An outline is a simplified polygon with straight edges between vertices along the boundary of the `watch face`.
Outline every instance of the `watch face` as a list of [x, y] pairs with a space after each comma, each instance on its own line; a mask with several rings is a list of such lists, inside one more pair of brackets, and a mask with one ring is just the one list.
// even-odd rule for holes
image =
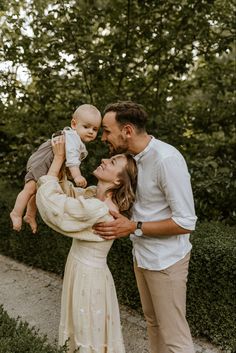
[[136, 236], [142, 236], [143, 234], [142, 230], [140, 229], [136, 229], [134, 233]]

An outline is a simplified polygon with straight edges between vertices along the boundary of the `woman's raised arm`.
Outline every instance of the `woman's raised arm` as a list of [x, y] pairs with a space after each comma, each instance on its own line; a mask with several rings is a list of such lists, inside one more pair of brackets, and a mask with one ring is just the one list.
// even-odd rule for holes
[[65, 158], [65, 140], [64, 135], [59, 135], [61, 136], [58, 136], [54, 139], [52, 139], [52, 145], [54, 156], [54, 157], [53, 161], [48, 171], [47, 175], [58, 177], [60, 170], [64, 162]]

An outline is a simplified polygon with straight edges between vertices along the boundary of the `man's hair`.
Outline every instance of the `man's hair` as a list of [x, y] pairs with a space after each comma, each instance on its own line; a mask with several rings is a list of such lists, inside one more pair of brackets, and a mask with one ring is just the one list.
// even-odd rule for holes
[[110, 104], [106, 106], [104, 111], [104, 115], [109, 112], [116, 112], [116, 120], [120, 125], [124, 125], [128, 123], [130, 123], [135, 126], [138, 131], [145, 131], [146, 129], [146, 125], [148, 117], [148, 116], [142, 105], [140, 105], [134, 102], [130, 101], [118, 101], [120, 102]]

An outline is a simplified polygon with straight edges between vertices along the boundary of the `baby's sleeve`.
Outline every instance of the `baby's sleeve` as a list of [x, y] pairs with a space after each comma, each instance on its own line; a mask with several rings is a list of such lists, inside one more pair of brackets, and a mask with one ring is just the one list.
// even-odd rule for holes
[[82, 143], [80, 137], [74, 130], [70, 129], [71, 130], [66, 130], [64, 131], [65, 135], [65, 140], [66, 160], [66, 167], [72, 167], [76, 166], [79, 167], [81, 163], [80, 156], [80, 147]]

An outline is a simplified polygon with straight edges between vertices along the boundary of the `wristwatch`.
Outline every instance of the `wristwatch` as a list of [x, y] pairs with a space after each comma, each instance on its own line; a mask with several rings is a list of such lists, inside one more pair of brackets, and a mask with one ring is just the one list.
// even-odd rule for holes
[[143, 235], [142, 226], [142, 222], [138, 221], [140, 222], [137, 222], [137, 226], [134, 232], [134, 236], [135, 235], [139, 237]]

